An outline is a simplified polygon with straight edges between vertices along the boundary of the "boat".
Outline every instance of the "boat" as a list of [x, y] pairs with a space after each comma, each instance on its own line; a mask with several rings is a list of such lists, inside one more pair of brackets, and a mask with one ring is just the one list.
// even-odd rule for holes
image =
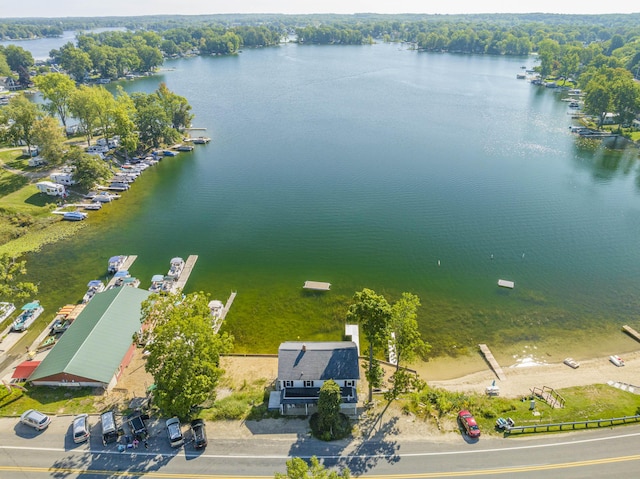
[[56, 335], [51, 335], [53, 336], [48, 336], [44, 341], [37, 346], [37, 351], [40, 352], [53, 348], [57, 340]]
[[91, 280], [87, 285], [88, 289], [83, 298], [82, 303], [88, 303], [92, 299], [94, 295], [100, 292], [104, 291], [105, 287], [104, 283], [99, 280]]
[[122, 282], [122, 286], [128, 286], [136, 288], [140, 285], [140, 281], [138, 278], [132, 277], [126, 277], [128, 278], [124, 278]]
[[577, 361], [570, 357], [564, 359], [563, 363], [568, 366], [574, 369], [580, 368], [578, 367], [581, 365]]
[[131, 277], [131, 276], [128, 270], [119, 270], [114, 273], [114, 280], [111, 284], [109, 288], [110, 289], [122, 286], [124, 282], [124, 280]]
[[13, 303], [5, 302], [0, 302], [0, 322], [4, 321], [6, 319], [14, 312], [16, 308], [14, 304]]
[[88, 216], [88, 214], [83, 212], [77, 211], [70, 211], [68, 212], [64, 212], [63, 215], [63, 220], [72, 221], [80, 221], [85, 220]]
[[107, 188], [107, 189], [111, 191], [125, 191], [129, 189], [130, 187], [128, 183], [118, 182], [111, 182]]
[[172, 292], [175, 282], [175, 278], [170, 277], [166, 276], [163, 283], [161, 288], [161, 292], [164, 293], [168, 294]]
[[168, 150], [163, 150], [163, 155], [166, 156], [171, 156], [169, 157], [177, 156], [178, 153], [174, 151]]
[[181, 145], [176, 148], [176, 150], [182, 152], [189, 152], [193, 151], [194, 147], [190, 145]]
[[210, 142], [210, 138], [206, 137], [197, 137], [199, 138], [195, 138], [191, 141], [195, 144], [206, 144]]
[[176, 279], [180, 276], [185, 265], [185, 261], [179, 257], [175, 257], [171, 259], [169, 271], [167, 275], [169, 278]]
[[127, 257], [128, 256], [121, 255], [119, 256], [114, 256], [109, 259], [108, 264], [108, 273], [112, 274], [118, 272], [123, 266], [126, 261]]
[[83, 208], [86, 210], [100, 210], [102, 207], [102, 203], [98, 202], [94, 202], [92, 203], [88, 203], [83, 205]]
[[220, 300], [213, 300], [208, 303], [208, 304], [211, 314], [214, 320], [220, 319], [222, 316], [224, 305]]
[[526, 79], [526, 75], [524, 74], [517, 74], [516, 77], [518, 79]]
[[624, 360], [619, 356], [615, 355], [612, 355], [609, 357], [609, 361], [615, 365], [615, 366], [620, 367], [624, 366], [625, 364]]
[[151, 285], [148, 290], [153, 293], [159, 293], [162, 291], [162, 287], [164, 282], [164, 275], [153, 275], [151, 281]]
[[21, 332], [27, 330], [30, 325], [38, 318], [43, 311], [43, 309], [38, 300], [26, 304], [21, 308], [22, 312], [18, 317], [12, 324], [11, 331]]
[[50, 335], [54, 335], [62, 333], [71, 325], [71, 321], [67, 319], [63, 316], [60, 316], [55, 319], [50, 328]]
[[572, 101], [569, 103], [569, 107], [572, 108], [580, 108], [580, 104], [578, 102]]

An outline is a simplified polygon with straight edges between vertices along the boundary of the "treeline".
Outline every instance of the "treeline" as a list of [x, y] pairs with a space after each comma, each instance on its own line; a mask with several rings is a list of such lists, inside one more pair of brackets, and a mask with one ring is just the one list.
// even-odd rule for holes
[[53, 25], [49, 24], [41, 25], [26, 25], [15, 23], [0, 23], [0, 40], [4, 41], [13, 40], [28, 39], [48, 37], [58, 37], [63, 35], [63, 28], [59, 25]]

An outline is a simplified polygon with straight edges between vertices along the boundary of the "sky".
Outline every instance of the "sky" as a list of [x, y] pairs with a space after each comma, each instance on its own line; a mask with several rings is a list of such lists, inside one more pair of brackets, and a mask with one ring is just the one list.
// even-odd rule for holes
[[280, 13], [289, 14], [334, 13], [344, 14], [361, 13], [380, 13], [384, 14], [399, 13], [451, 14], [470, 13], [529, 13], [533, 12], [585, 14], [622, 13], [640, 12], [640, 6], [637, 1], [571, 0], [560, 1], [556, 0], [406, 0], [56, 0], [35, 0], [19, 1], [3, 0], [4, 6], [0, 11], [0, 17], [71, 17], [104, 16], [131, 16], [161, 14], [179, 14], [186, 15], [234, 13]]

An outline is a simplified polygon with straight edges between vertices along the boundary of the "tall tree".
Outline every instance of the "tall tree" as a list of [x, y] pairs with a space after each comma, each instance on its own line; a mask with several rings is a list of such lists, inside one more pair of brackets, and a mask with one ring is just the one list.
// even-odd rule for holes
[[287, 470], [286, 474], [278, 473], [275, 474], [275, 479], [350, 479], [350, 470], [346, 467], [339, 472], [327, 470], [319, 461], [316, 456], [312, 456], [309, 464], [299, 457], [294, 457], [286, 462]]
[[4, 53], [7, 62], [12, 71], [18, 72], [20, 67], [28, 69], [34, 65], [34, 60], [32, 54], [28, 51], [21, 47], [11, 44], [4, 48]]
[[161, 298], [150, 299], [143, 304], [143, 318], [148, 327], [152, 327], [151, 335], [152, 341], [147, 344], [148, 355], [145, 369], [153, 375], [156, 387], [155, 402], [166, 415], [170, 416], [174, 415], [185, 419], [189, 417], [193, 407], [214, 396], [216, 386], [223, 372], [219, 365], [221, 354], [230, 351], [233, 339], [225, 334], [219, 335], [212, 329], [212, 320], [207, 297], [204, 293], [190, 294], [183, 298], [180, 292], [170, 294]]
[[369, 402], [372, 401], [374, 387], [378, 387], [381, 383], [382, 379], [381, 371], [379, 365], [374, 359], [374, 350], [387, 341], [389, 333], [388, 327], [391, 317], [391, 308], [386, 299], [382, 296], [377, 294], [372, 290], [366, 288], [361, 291], [356, 293], [347, 313], [347, 320], [356, 321], [360, 326], [369, 344], [369, 361], [367, 374], [367, 378], [369, 385]]
[[34, 81], [35, 85], [40, 91], [44, 99], [48, 101], [47, 107], [50, 112], [58, 115], [63, 125], [66, 127], [66, 123], [69, 112], [69, 106], [72, 95], [76, 88], [75, 83], [67, 75], [60, 73], [48, 73], [50, 74], [35, 76]]
[[77, 119], [84, 134], [87, 140], [87, 145], [90, 146], [94, 131], [99, 123], [99, 113], [98, 109], [100, 105], [98, 94], [98, 90], [85, 85], [82, 85], [74, 91], [70, 99], [69, 108], [72, 115]]
[[64, 144], [66, 137], [62, 128], [57, 120], [50, 116], [46, 116], [35, 121], [33, 129], [33, 139], [38, 146], [41, 156], [51, 164], [56, 165], [62, 162], [65, 149]]
[[107, 164], [97, 156], [86, 153], [77, 147], [72, 147], [67, 156], [68, 161], [75, 167], [73, 177], [78, 187], [85, 189], [89, 189], [94, 187], [96, 183], [101, 183], [112, 177], [112, 173]]
[[9, 129], [9, 136], [16, 142], [22, 141], [26, 144], [30, 155], [33, 142], [33, 131], [35, 123], [41, 116], [41, 112], [39, 106], [28, 99], [22, 94], [11, 98], [6, 109], [6, 116], [13, 122]]
[[20, 278], [27, 274], [26, 261], [15, 261], [17, 260], [6, 253], [0, 256], [0, 297], [4, 300], [22, 300], [30, 298], [37, 294], [38, 290], [37, 286], [30, 282], [21, 281]]

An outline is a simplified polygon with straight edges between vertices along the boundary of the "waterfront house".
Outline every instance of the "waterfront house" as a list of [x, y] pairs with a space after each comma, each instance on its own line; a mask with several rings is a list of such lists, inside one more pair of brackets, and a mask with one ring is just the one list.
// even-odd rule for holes
[[270, 399], [270, 408], [279, 408], [281, 413], [287, 415], [308, 415], [316, 411], [320, 389], [326, 380], [334, 380], [340, 388], [342, 401], [341, 408], [342, 412], [349, 415], [355, 415], [357, 403], [357, 384], [360, 377], [357, 345], [351, 341], [341, 341], [339, 342], [286, 342], [281, 344], [278, 351], [278, 377], [276, 383], [276, 390]]
[[83, 386], [103, 388], [108, 391], [115, 386], [125, 368], [129, 363], [135, 350], [132, 338], [141, 328], [141, 303], [152, 293], [138, 288], [114, 288], [95, 295], [60, 338], [53, 348], [28, 379], [33, 385], [78, 387]]

